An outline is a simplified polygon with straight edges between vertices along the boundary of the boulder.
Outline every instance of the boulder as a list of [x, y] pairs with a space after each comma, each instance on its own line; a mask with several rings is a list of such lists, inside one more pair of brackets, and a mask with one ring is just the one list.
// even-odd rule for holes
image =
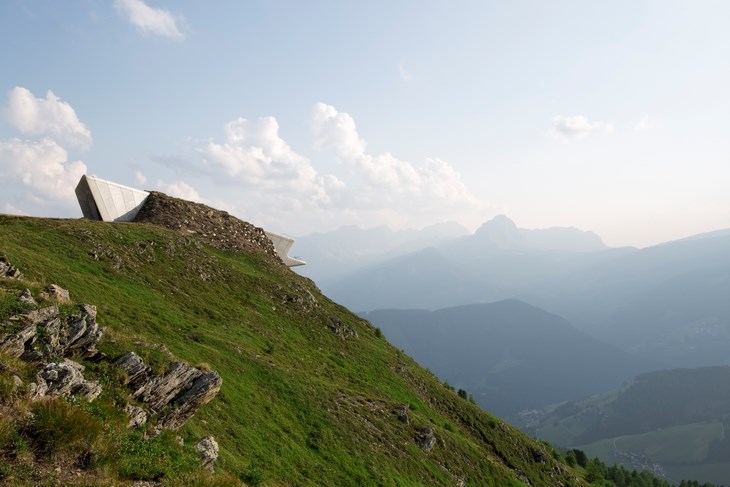
[[25, 354], [27, 348], [30, 348], [35, 340], [36, 332], [36, 325], [32, 324], [28, 324], [16, 333], [4, 337], [0, 336], [0, 350], [6, 354], [16, 358], [19, 358]]
[[213, 436], [206, 436], [194, 446], [199, 453], [199, 456], [202, 461], [204, 467], [212, 472], [219, 453], [219, 447]]
[[71, 303], [70, 295], [69, 291], [64, 289], [59, 286], [55, 284], [51, 284], [46, 288], [45, 292], [41, 293], [41, 297], [48, 300], [57, 302], [62, 303]]
[[426, 427], [420, 428], [416, 428], [415, 441], [418, 447], [425, 451], [431, 451], [434, 447], [436, 443], [436, 439], [433, 428], [430, 426]]
[[128, 428], [134, 428], [139, 427], [145, 424], [147, 420], [147, 414], [145, 410], [135, 405], [127, 404], [124, 409], [128, 416], [129, 417]]
[[7, 277], [13, 279], [18, 279], [22, 277], [22, 275], [20, 271], [8, 261], [6, 257], [0, 255], [0, 277]]
[[219, 391], [223, 381], [217, 372], [211, 371], [205, 372], [197, 368], [181, 362], [174, 362], [162, 376], [154, 376], [140, 357], [133, 352], [129, 352], [113, 362], [127, 372], [127, 384], [133, 391], [130, 396], [146, 407], [148, 416], [157, 416], [156, 428], [158, 432], [164, 429], [176, 430], [181, 426], [202, 406], [210, 401]]
[[101, 392], [101, 386], [96, 382], [85, 381], [82, 373], [84, 369], [82, 365], [67, 359], [59, 363], [50, 362], [38, 373], [35, 383], [31, 384], [30, 389], [30, 397], [33, 399], [38, 399], [45, 396], [60, 396], [67, 397], [73, 395], [81, 396], [89, 402], [93, 401]]

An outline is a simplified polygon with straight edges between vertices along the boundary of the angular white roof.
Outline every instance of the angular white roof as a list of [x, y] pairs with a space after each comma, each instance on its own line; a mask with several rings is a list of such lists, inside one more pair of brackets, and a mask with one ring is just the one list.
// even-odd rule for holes
[[84, 218], [95, 220], [125, 222], [133, 221], [150, 193], [132, 188], [91, 176], [83, 175], [75, 190]]

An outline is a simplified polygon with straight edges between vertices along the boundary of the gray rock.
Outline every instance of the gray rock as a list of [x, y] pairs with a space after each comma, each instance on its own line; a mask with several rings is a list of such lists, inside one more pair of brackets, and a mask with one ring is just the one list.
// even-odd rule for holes
[[212, 400], [219, 391], [222, 384], [222, 379], [216, 372], [211, 371], [195, 379], [191, 386], [181, 394], [174, 399], [171, 406], [161, 419], [159, 423], [161, 427], [174, 430], [181, 426], [201, 407]]
[[31, 323], [37, 325], [47, 322], [54, 318], [58, 317], [59, 311], [57, 306], [53, 306], [46, 307], [30, 311], [25, 316], [25, 322]]
[[418, 447], [425, 451], [431, 451], [434, 447], [436, 443], [436, 439], [433, 428], [430, 426], [422, 428], [416, 428], [415, 441]]
[[5, 256], [0, 256], [0, 277], [7, 277], [13, 279], [18, 279], [22, 277], [21, 272], [7, 260]]
[[341, 338], [345, 339], [350, 338], [357, 338], [358, 336], [357, 332], [353, 326], [345, 323], [337, 316], [330, 316], [330, 323], [329, 327], [331, 331], [332, 331]]
[[96, 353], [96, 344], [103, 334], [104, 330], [97, 325], [96, 318], [96, 307], [91, 305], [84, 304], [80, 306], [80, 315], [70, 317], [62, 328], [59, 337], [60, 342], [64, 355], [69, 355], [75, 353], [79, 353], [85, 356], [90, 356]]
[[398, 406], [395, 411], [398, 420], [402, 422], [407, 425], [411, 424], [410, 423], [409, 416], [408, 417], [409, 405], [407, 404], [403, 404], [405, 405]]
[[21, 293], [18, 298], [22, 303], [33, 305], [37, 305], [37, 303], [35, 299], [34, 299], [30, 290], [26, 288]]
[[76, 355], [87, 357], [97, 354], [96, 344], [105, 331], [96, 324], [96, 307], [89, 305], [80, 305], [78, 314], [70, 316], [65, 322], [59, 318], [59, 309], [55, 306], [50, 306], [31, 311], [22, 317], [26, 325], [21, 331], [10, 337], [0, 338], [0, 350], [27, 361], [37, 361], [45, 358], [52, 360], [67, 356]]
[[31, 348], [36, 336], [36, 324], [28, 324], [17, 332], [8, 336], [0, 337], [0, 351], [13, 357], [19, 358], [25, 354], [26, 350]]
[[219, 391], [222, 384], [222, 379], [215, 371], [206, 372], [181, 362], [174, 362], [163, 376], [154, 376], [139, 356], [131, 351], [115, 361], [127, 374], [127, 385], [134, 390], [130, 396], [147, 408], [148, 417], [157, 416], [156, 427], [155, 431], [159, 433], [163, 429], [176, 430], [181, 426], [202, 406], [211, 400]]
[[202, 375], [201, 371], [182, 362], [174, 362], [163, 376], [153, 378], [145, 383], [131, 394], [134, 398], [148, 405], [153, 414], [161, 412], [163, 408], [172, 402], [178, 394], [192, 385], [193, 381]]
[[67, 397], [73, 395], [81, 396], [91, 403], [101, 392], [101, 386], [96, 382], [90, 382], [85, 380], [82, 373], [84, 369], [82, 365], [67, 359], [60, 363], [49, 362], [38, 374], [35, 383], [31, 384], [30, 399], [38, 399], [44, 396], [62, 396]]
[[213, 436], [207, 436], [202, 439], [195, 447], [198, 452], [204, 467], [212, 472], [214, 468], [214, 464], [218, 458], [219, 450], [218, 445]]
[[124, 409], [129, 418], [128, 428], [135, 428], [139, 427], [143, 425], [147, 422], [147, 414], [145, 410], [137, 406], [131, 404], [127, 404]]
[[132, 388], [136, 389], [146, 382], [151, 372], [150, 368], [146, 366], [140, 357], [135, 352], [129, 352], [118, 359], [113, 363], [121, 368], [126, 372], [127, 376], [126, 384]]
[[42, 297], [48, 300], [56, 301], [60, 303], [71, 303], [70, 295], [69, 291], [64, 289], [59, 286], [55, 284], [51, 284], [46, 288], [45, 292], [41, 293], [41, 297]]

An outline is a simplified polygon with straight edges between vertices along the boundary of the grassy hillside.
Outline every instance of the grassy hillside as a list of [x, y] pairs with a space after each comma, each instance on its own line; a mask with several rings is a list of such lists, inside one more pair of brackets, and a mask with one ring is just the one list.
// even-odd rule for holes
[[692, 478], [706, 482], [726, 483], [730, 475], [728, 456], [730, 441], [726, 436], [726, 431], [730, 426], [730, 367], [719, 366], [693, 369], [676, 369], [642, 374], [630, 383], [618, 390], [562, 405], [540, 420], [534, 431], [537, 436], [567, 447], [575, 447], [610, 464], [616, 463], [635, 468], [642, 468], [648, 465], [660, 465], [670, 479]]
[[[213, 434], [221, 448], [215, 476], [202, 483], [265, 485], [459, 485], [500, 486], [583, 485], [580, 475], [559, 460], [550, 447], [526, 436], [462, 398], [392, 346], [370, 324], [322, 296], [312, 282], [297, 275], [264, 252], [215, 249], [196, 236], [145, 224], [114, 224], [76, 220], [35, 219], [0, 215], [0, 252], [24, 273], [24, 283], [1, 278], [0, 324], [19, 311], [12, 301], [21, 287], [30, 287], [35, 297], [46, 284], [55, 283], [70, 291], [73, 301], [97, 305], [99, 324], [108, 328], [98, 348], [111, 359], [131, 349], [160, 371], [174, 358], [217, 371], [223, 377], [222, 391], [178, 432], [186, 446], [180, 449], [175, 441], [159, 441], [147, 455], [153, 462], [177, 456], [182, 459], [163, 472], [140, 464], [123, 470], [119, 465], [126, 458], [142, 462], [145, 444], [139, 436], [115, 432], [118, 416], [107, 411], [125, 394], [109, 380], [109, 367], [85, 362], [87, 373], [107, 386], [93, 407], [86, 407], [87, 416], [106, 420], [101, 436], [115, 448], [114, 455], [95, 447], [82, 469], [97, 483], [148, 477], [164, 482], [190, 485], [190, 471], [183, 467], [197, 439]], [[36, 448], [8, 440], [0, 448], [5, 461], [19, 462], [21, 457], [52, 467], [59, 458], [41, 456]], [[427, 427], [432, 429], [437, 442], [430, 451], [418, 447], [415, 440]], [[16, 470], [9, 475], [19, 484], [33, 479]], [[409, 423], [399, 420], [395, 411], [407, 406]], [[5, 362], [0, 373], [13, 369]], [[7, 415], [8, 398], [0, 411]]]

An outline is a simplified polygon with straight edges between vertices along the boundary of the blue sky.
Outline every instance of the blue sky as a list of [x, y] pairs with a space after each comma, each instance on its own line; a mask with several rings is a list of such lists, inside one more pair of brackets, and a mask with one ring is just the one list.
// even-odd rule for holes
[[471, 229], [502, 212], [524, 227], [574, 226], [600, 234], [608, 244], [642, 246], [730, 226], [730, 3], [723, 1], [369, 1], [254, 1], [80, 0], [72, 2], [6, 0], [0, 8], [0, 212], [46, 216], [81, 216], [72, 189], [83, 172], [142, 189], [159, 190], [226, 210], [257, 225], [296, 236], [348, 225], [415, 228], [454, 219]]

